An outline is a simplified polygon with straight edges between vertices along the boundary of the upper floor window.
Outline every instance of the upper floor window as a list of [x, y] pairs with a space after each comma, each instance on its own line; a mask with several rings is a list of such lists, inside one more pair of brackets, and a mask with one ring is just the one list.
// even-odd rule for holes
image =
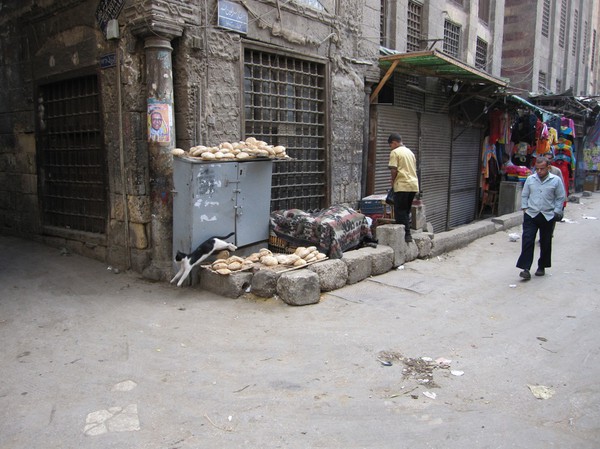
[[461, 29], [460, 25], [454, 23], [448, 20], [445, 20], [444, 29], [444, 34], [443, 51], [449, 55], [458, 58], [459, 54], [460, 42], [460, 37]]
[[487, 24], [489, 23], [490, 11], [490, 0], [479, 0], [478, 15], [479, 19], [482, 21]]
[[476, 50], [475, 67], [483, 70], [487, 70], [488, 48], [488, 43], [482, 39], [478, 37], [477, 39]]
[[538, 92], [545, 92], [547, 91], [546, 80], [546, 73], [541, 71], [538, 74]]
[[593, 30], [592, 39], [592, 44], [591, 63], [591, 70], [593, 71], [595, 66], [596, 52], [596, 39], [597, 35], [596, 30]]
[[572, 52], [572, 56], [576, 56], [577, 45], [577, 41], [578, 29], [579, 21], [578, 10], [576, 9], [574, 10], [573, 23], [573, 31]]
[[544, 37], [548, 37], [549, 33], [550, 13], [550, 0], [544, 0], [543, 4], [542, 17], [541, 32]]
[[422, 30], [421, 26], [422, 18], [422, 5], [413, 1], [409, 1], [408, 7], [407, 30], [407, 52], [412, 52], [421, 50], [421, 44]]
[[557, 79], [556, 82], [556, 92], [557, 94], [562, 92], [562, 81], [559, 79]]
[[325, 10], [325, 8], [321, 3], [319, 0], [294, 0], [294, 2], [300, 5], [306, 6], [316, 10], [323, 11]]
[[558, 42], [560, 47], [562, 48], [566, 47], [565, 46], [566, 26], [567, 4], [567, 0], [562, 0], [561, 7], [560, 19], [559, 38]]

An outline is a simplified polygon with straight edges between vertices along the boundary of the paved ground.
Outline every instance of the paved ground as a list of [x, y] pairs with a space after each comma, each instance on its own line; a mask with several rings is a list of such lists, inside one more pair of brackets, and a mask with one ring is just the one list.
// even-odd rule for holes
[[[556, 226], [553, 266], [545, 277], [521, 282], [515, 265], [521, 243], [510, 241], [509, 232], [499, 232], [442, 257], [409, 263], [400, 269], [324, 295], [320, 304], [293, 308], [276, 299], [227, 299], [196, 289], [150, 283], [131, 273], [114, 274], [103, 264], [25, 240], [0, 235], [0, 449], [65, 448], [345, 448], [600, 448], [600, 335], [598, 302], [600, 285], [600, 221], [584, 217], [600, 217], [599, 193], [582, 204], [568, 204], [565, 222]], [[550, 398], [537, 400], [529, 386], [545, 386]]]

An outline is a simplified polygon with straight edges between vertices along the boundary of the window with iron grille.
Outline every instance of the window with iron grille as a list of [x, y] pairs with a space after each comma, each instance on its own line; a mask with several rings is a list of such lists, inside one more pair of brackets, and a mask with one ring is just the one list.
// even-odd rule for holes
[[309, 7], [316, 10], [323, 11], [326, 9], [324, 7], [319, 0], [294, 0], [295, 3]]
[[476, 50], [475, 67], [483, 70], [487, 70], [488, 46], [487, 42], [478, 37], [476, 45]]
[[557, 94], [562, 92], [562, 81], [559, 79], [557, 79], [556, 82], [556, 92]]
[[591, 70], [594, 70], [596, 57], [596, 30], [593, 30], [592, 39], [592, 44], [591, 63]]
[[478, 12], [478, 16], [480, 20], [482, 20], [485, 24], [489, 23], [490, 11], [490, 1], [488, 0], [479, 0]]
[[585, 64], [587, 62], [587, 58], [589, 49], [589, 40], [588, 23], [586, 20], [584, 23], [584, 34], [583, 53], [582, 62]]
[[541, 71], [538, 74], [538, 92], [545, 92], [547, 91], [546, 80], [546, 73]]
[[459, 54], [460, 36], [461, 29], [460, 25], [458, 25], [448, 20], [445, 20], [444, 29], [444, 36], [443, 49], [444, 53], [452, 56], [458, 58]]
[[413, 1], [409, 1], [408, 7], [407, 28], [407, 52], [421, 51], [422, 25], [421, 27], [422, 19], [422, 5]]
[[388, 46], [387, 31], [388, 27], [387, 26], [387, 0], [381, 0], [380, 5], [380, 45], [386, 47]]
[[572, 56], [576, 56], [577, 42], [578, 29], [579, 21], [578, 10], [576, 9], [574, 10], [573, 25], [573, 31], [572, 52]]
[[75, 230], [102, 234], [106, 232], [107, 209], [106, 188], [106, 164], [102, 138], [100, 100], [97, 77], [92, 75], [45, 85], [40, 87], [38, 96], [39, 118], [39, 139], [38, 156], [40, 160], [40, 178], [43, 220], [45, 225]]
[[275, 161], [273, 166], [271, 210], [296, 208], [304, 210], [313, 210], [325, 207], [326, 193], [325, 114], [325, 68], [323, 64], [281, 55], [268, 53], [258, 50], [246, 49], [244, 56], [244, 98], [245, 132], [247, 137], [252, 136], [274, 145], [284, 145], [291, 160]]
[[550, 11], [550, 0], [544, 0], [543, 5], [542, 15], [542, 19], [541, 32], [544, 37], [548, 37], [549, 33]]
[[561, 7], [560, 19], [559, 32], [559, 46], [563, 49], [565, 45], [566, 25], [567, 6], [567, 2], [566, 0], [562, 0]]

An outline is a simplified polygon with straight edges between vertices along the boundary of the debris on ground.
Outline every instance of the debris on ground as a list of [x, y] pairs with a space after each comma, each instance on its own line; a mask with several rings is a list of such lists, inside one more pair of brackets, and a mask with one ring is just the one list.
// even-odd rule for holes
[[549, 387], [541, 385], [532, 385], [528, 384], [527, 386], [535, 397], [538, 399], [548, 399], [552, 397], [556, 392], [555, 390]]

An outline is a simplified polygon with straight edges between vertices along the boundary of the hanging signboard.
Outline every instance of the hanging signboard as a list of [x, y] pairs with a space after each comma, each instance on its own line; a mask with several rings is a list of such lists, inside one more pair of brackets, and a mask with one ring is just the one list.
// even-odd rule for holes
[[246, 34], [248, 30], [248, 14], [246, 9], [240, 4], [225, 0], [219, 0], [218, 5], [218, 26], [230, 30]]

